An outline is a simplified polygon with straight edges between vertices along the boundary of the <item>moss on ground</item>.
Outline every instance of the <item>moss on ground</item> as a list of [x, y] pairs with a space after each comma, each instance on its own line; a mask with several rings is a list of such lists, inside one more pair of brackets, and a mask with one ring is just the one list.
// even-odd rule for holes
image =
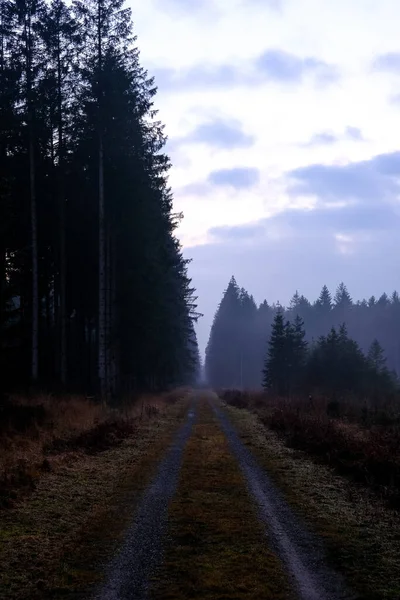
[[178, 427], [183, 422], [188, 400], [183, 400], [168, 408], [165, 413], [139, 422], [137, 431], [120, 445], [95, 455], [73, 452], [69, 452], [62, 456], [57, 471], [48, 473], [41, 478], [37, 487], [30, 497], [14, 508], [2, 511], [0, 515], [0, 597], [9, 600], [24, 600], [70, 598], [87, 598], [93, 588], [100, 583], [104, 570], [104, 566], [117, 549], [129, 524], [132, 520], [135, 506]]
[[338, 475], [326, 465], [316, 463], [305, 453], [288, 447], [281, 438], [262, 424], [257, 416], [249, 411], [230, 407], [224, 407], [240, 437], [257, 458], [284, 493], [288, 501], [312, 529], [325, 539], [329, 560], [344, 574], [352, 588], [358, 592], [363, 600], [398, 600], [400, 596], [400, 514], [392, 510], [371, 491]]
[[164, 563], [154, 578], [151, 596], [152, 600], [178, 600], [200, 598], [204, 600], [260, 600], [281, 600], [290, 598], [289, 586], [280, 559], [269, 549], [264, 529], [257, 517], [255, 506], [246, 489], [245, 483], [236, 461], [229, 451], [227, 441], [206, 401], [200, 400], [197, 419], [194, 430], [185, 450], [179, 485], [169, 511], [169, 540], [166, 548]]

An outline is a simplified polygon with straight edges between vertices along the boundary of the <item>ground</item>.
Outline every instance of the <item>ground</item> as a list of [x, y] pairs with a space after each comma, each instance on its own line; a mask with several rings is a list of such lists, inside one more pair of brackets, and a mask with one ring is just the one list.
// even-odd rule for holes
[[224, 405], [214, 393], [193, 391], [155, 417], [141, 422], [135, 432], [121, 443], [94, 455], [70, 457], [61, 470], [45, 474], [34, 491], [11, 508], [2, 509], [0, 530], [0, 598], [19, 600], [27, 598], [94, 598], [108, 600], [147, 597], [154, 600], [201, 598], [219, 600], [277, 600], [398, 599], [400, 595], [400, 519], [397, 512], [389, 509], [370, 491], [364, 490], [301, 453], [290, 449], [252, 413]]

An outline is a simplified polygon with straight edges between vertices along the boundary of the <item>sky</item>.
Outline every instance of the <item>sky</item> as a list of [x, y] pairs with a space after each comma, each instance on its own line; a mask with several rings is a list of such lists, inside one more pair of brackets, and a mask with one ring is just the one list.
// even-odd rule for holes
[[174, 195], [174, 210], [185, 214], [177, 233], [182, 243], [185, 257], [193, 259], [188, 269], [198, 296], [198, 310], [204, 314], [197, 326], [200, 349], [204, 352], [215, 310], [232, 275], [259, 302], [288, 304], [295, 290], [314, 301], [325, 283], [333, 293], [340, 282], [344, 280], [354, 300], [400, 289], [400, 36], [400, 2], [393, 0], [197, 0], [130, 0], [142, 63], [158, 87], [155, 105], [168, 137], [166, 149], [173, 163], [169, 179]]

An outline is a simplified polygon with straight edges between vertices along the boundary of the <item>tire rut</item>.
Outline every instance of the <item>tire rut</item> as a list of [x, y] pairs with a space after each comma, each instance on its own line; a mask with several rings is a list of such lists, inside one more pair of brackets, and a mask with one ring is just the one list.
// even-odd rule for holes
[[330, 568], [327, 564], [323, 544], [317, 536], [311, 533], [294, 513], [281, 493], [273, 483], [268, 475], [258, 464], [253, 456], [241, 441], [228, 417], [218, 406], [215, 398], [210, 397], [209, 401], [227, 438], [232, 452], [238, 462], [247, 482], [248, 487], [258, 506], [260, 518], [266, 526], [269, 540], [286, 567], [298, 596], [300, 600], [356, 600], [358, 597], [348, 591], [341, 576]]
[[159, 466], [155, 478], [142, 497], [136, 516], [132, 525], [128, 530], [122, 548], [106, 570], [106, 582], [95, 596], [95, 600], [142, 600], [146, 599], [150, 579], [162, 558], [162, 544], [168, 517], [168, 505], [176, 490], [184, 448], [191, 434], [195, 417], [195, 400], [194, 398], [187, 415], [186, 421], [177, 434], [171, 447]]

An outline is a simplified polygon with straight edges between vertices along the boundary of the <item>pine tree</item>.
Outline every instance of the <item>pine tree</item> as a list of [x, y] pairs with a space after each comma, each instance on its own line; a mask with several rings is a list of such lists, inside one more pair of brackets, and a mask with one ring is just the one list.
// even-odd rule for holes
[[279, 395], [283, 395], [287, 389], [288, 347], [288, 334], [284, 319], [283, 312], [279, 311], [275, 317], [272, 327], [270, 339], [268, 345], [268, 350], [263, 371], [263, 387], [267, 390], [272, 390]]
[[324, 284], [321, 291], [318, 299], [316, 302], [316, 307], [318, 311], [325, 315], [330, 313], [332, 309], [332, 298], [328, 288]]
[[349, 308], [352, 304], [352, 300], [345, 284], [341, 282], [338, 287], [335, 294], [334, 300], [334, 304], [336, 308], [340, 307]]
[[206, 351], [206, 361], [205, 365], [207, 381], [214, 387], [239, 387], [241, 377], [241, 362], [243, 358], [240, 341], [241, 331], [240, 327], [241, 307], [241, 302], [240, 291], [234, 276], [232, 276], [214, 318]]

